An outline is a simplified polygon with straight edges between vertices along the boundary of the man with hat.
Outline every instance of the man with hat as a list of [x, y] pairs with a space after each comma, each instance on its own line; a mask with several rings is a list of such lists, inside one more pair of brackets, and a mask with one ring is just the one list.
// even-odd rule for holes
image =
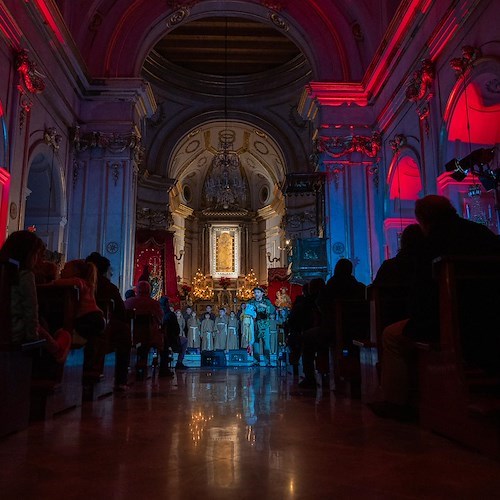
[[263, 288], [259, 286], [257, 286], [253, 289], [254, 297], [247, 303], [252, 305], [255, 310], [255, 319], [254, 317], [255, 330], [253, 355], [255, 360], [253, 365], [258, 366], [260, 363], [260, 358], [261, 346], [263, 343], [263, 351], [267, 366], [271, 366], [270, 353], [270, 315], [275, 312], [275, 308], [272, 304], [269, 298], [265, 297], [265, 292]]

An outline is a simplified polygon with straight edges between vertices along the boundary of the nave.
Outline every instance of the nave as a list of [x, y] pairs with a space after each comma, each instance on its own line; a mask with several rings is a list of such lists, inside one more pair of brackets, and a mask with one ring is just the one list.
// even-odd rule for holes
[[0, 440], [0, 495], [2, 499], [242, 499], [445, 498], [500, 498], [500, 463], [424, 430], [416, 424], [406, 424], [380, 419], [358, 400], [338, 398], [332, 393], [299, 391], [291, 374], [280, 368], [243, 368], [221, 369], [193, 368], [176, 374], [172, 379], [154, 378], [135, 383], [129, 392], [116, 394], [94, 402], [84, 402], [83, 406], [44, 422], [32, 423], [29, 428]]

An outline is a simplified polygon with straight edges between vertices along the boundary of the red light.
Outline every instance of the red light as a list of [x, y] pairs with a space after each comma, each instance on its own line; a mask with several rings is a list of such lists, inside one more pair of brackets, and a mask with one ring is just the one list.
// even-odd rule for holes
[[59, 42], [62, 44], [64, 43], [64, 39], [60, 30], [55, 20], [46, 4], [44, 0], [35, 0], [46, 21], [54, 33]]

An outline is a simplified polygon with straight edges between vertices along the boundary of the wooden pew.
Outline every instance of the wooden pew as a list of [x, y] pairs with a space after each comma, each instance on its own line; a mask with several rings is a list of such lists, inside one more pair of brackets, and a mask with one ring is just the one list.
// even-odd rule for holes
[[[45, 355], [35, 359], [31, 392], [31, 407], [30, 416], [31, 420], [40, 420], [51, 418], [55, 415], [64, 411], [81, 406], [82, 398], [82, 381], [84, 353], [81, 345], [73, 345], [64, 366], [58, 365]], [[52, 334], [61, 327], [69, 332], [73, 332], [80, 291], [74, 286], [65, 287], [49, 285], [37, 285], [37, 292], [39, 307], [39, 317]]]
[[435, 275], [439, 285], [440, 339], [437, 346], [419, 344], [423, 349], [419, 354], [420, 421], [422, 426], [480, 451], [496, 457], [500, 457], [500, 257], [445, 257], [436, 260], [434, 264]]
[[45, 340], [32, 341], [17, 345], [13, 344], [11, 338], [11, 316], [10, 312], [11, 300], [11, 287], [17, 279], [17, 266], [10, 263], [0, 262], [0, 437], [25, 429], [29, 425], [31, 380], [33, 356], [45, 345]]
[[354, 341], [365, 341], [369, 340], [369, 303], [365, 300], [337, 300], [334, 305], [335, 309], [335, 343], [333, 351], [333, 370], [335, 389], [335, 393], [357, 398], [361, 397], [361, 373], [359, 352], [359, 348]]
[[367, 289], [367, 298], [369, 302], [370, 318], [370, 334], [369, 339], [362, 340], [356, 339], [352, 342], [359, 347], [361, 376], [361, 398], [365, 402], [383, 399], [380, 388], [381, 374], [381, 365], [383, 352], [382, 345], [382, 333], [387, 326], [408, 317], [407, 304], [407, 299], [409, 292], [409, 288], [405, 286], [381, 286], [369, 285]]

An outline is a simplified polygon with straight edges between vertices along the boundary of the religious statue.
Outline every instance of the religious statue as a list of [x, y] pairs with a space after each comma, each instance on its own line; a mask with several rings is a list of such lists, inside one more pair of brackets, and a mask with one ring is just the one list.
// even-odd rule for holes
[[276, 299], [275, 304], [277, 308], [284, 308], [291, 309], [292, 305], [291, 299], [289, 295], [287, 293], [286, 288], [282, 287], [276, 294]]

